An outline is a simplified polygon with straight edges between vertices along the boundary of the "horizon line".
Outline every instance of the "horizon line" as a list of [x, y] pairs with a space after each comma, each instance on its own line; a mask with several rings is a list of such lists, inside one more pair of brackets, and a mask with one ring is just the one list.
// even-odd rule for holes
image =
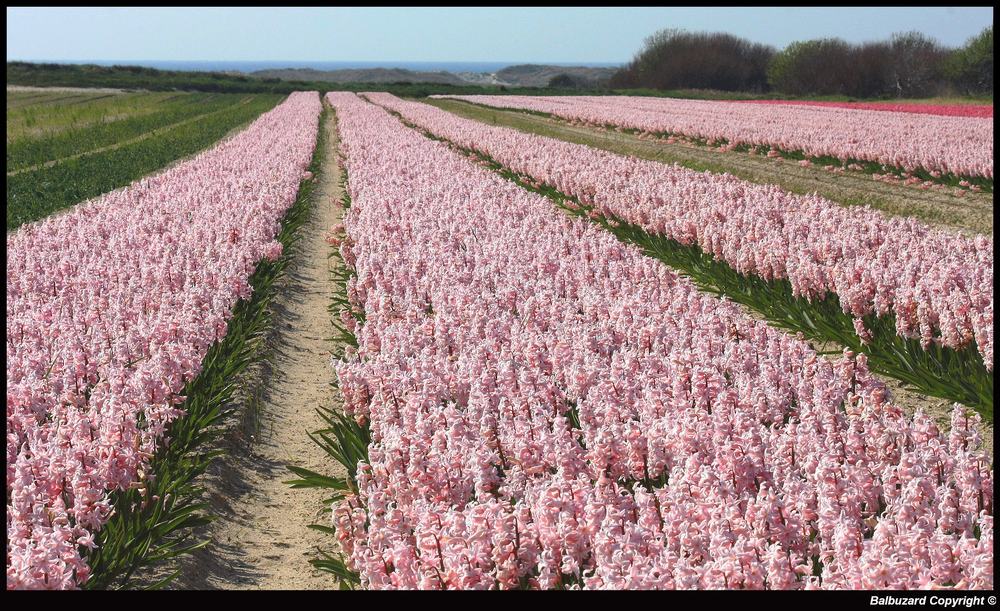
[[12, 58], [8, 57], [7, 62], [17, 61], [26, 62], [86, 62], [91, 61], [112, 62], [132, 62], [145, 61], [168, 62], [206, 63], [215, 62], [249, 63], [268, 62], [351, 62], [368, 63], [391, 62], [420, 63], [455, 63], [459, 64], [494, 63], [513, 63], [534, 64], [545, 63], [554, 64], [558, 63], [623, 64], [628, 63], [632, 60], [615, 61], [601, 60], [585, 61], [567, 60], [399, 60], [385, 59], [373, 60], [351, 59], [280, 59], [276, 60], [266, 59], [158, 59], [152, 58], [130, 59], [113, 59], [101, 58], [71, 59], [63, 58], [53, 59], [31, 58]]

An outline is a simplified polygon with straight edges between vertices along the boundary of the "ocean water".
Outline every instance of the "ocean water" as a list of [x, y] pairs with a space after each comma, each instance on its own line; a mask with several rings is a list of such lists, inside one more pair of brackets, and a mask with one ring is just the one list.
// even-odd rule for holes
[[[320, 70], [387, 68], [400, 68], [417, 71], [479, 72], [492, 73], [505, 67], [530, 62], [460, 62], [402, 61], [188, 61], [162, 60], [45, 60], [49, 63], [82, 64], [94, 64], [104, 66], [121, 65], [140, 66], [166, 70], [191, 71], [235, 71], [247, 73], [260, 70], [288, 68], [309, 68]], [[538, 61], [529, 63], [564, 66], [615, 67], [622, 66], [623, 62], [553, 62]]]

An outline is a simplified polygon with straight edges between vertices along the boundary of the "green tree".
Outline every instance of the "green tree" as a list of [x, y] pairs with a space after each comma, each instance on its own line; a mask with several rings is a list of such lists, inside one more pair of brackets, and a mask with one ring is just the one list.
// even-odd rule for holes
[[788, 94], [800, 96], [821, 95], [844, 95], [856, 97], [877, 97], [889, 93], [889, 68], [891, 53], [890, 45], [883, 42], [873, 42], [860, 45], [852, 45], [841, 39], [827, 38], [792, 43], [772, 59], [768, 69], [769, 84], [775, 90]]
[[963, 47], [952, 52], [945, 63], [944, 70], [949, 82], [963, 94], [993, 94], [993, 29], [992, 24], [976, 36], [970, 39]]

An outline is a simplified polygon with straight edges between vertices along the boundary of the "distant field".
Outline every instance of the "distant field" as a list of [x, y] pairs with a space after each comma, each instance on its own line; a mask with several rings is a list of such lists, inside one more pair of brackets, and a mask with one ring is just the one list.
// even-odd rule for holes
[[915, 102], [851, 102], [808, 100], [741, 100], [747, 103], [779, 105], [808, 105], [824, 107], [884, 111], [948, 116], [993, 118], [993, 104], [974, 104], [963, 101], [956, 103], [932, 103], [923, 101]]
[[140, 92], [7, 89], [7, 231], [68, 206], [123, 186], [172, 162], [208, 147], [233, 129], [245, 124], [275, 105], [283, 96], [274, 94], [225, 94], [169, 92]]
[[[982, 117], [940, 116], [922, 113], [919, 119], [912, 114], [823, 108], [820, 102], [773, 102], [743, 103], [635, 97], [580, 96], [572, 97], [532, 96], [444, 96], [490, 107], [497, 107], [554, 118], [572, 124], [627, 133], [674, 142], [678, 141], [721, 150], [777, 157], [834, 171], [859, 171], [881, 180], [906, 181], [928, 188], [935, 185], [993, 191], [993, 137], [989, 126]], [[948, 108], [957, 113], [959, 107], [921, 106], [927, 111]]]
[[633, 135], [570, 125], [556, 119], [513, 110], [494, 109], [454, 99], [430, 98], [422, 101], [466, 118], [593, 147], [620, 154], [668, 163], [675, 163], [699, 171], [726, 172], [757, 184], [775, 184], [793, 193], [805, 194], [815, 192], [830, 200], [847, 206], [867, 205], [893, 216], [911, 216], [937, 226], [949, 227], [973, 233], [993, 233], [993, 193], [968, 193], [959, 198], [951, 191], [922, 190], [913, 186], [878, 182], [861, 173], [833, 174], [815, 166], [805, 167], [792, 163], [779, 163], [764, 156], [736, 155], [709, 148], [692, 146], [681, 143], [670, 144], [661, 139], [645, 140]]

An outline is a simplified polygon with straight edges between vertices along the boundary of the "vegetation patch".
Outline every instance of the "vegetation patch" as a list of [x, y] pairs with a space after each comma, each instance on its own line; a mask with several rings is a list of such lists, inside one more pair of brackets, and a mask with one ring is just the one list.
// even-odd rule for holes
[[139, 106], [133, 114], [119, 114], [114, 107], [107, 109], [92, 122], [81, 127], [61, 130], [55, 133], [42, 133], [41, 137], [22, 137], [9, 143], [7, 149], [7, 175], [16, 171], [83, 153], [129, 140], [159, 129], [167, 128], [178, 123], [215, 112], [223, 111], [250, 100], [246, 97], [234, 95], [189, 94], [148, 106]]

